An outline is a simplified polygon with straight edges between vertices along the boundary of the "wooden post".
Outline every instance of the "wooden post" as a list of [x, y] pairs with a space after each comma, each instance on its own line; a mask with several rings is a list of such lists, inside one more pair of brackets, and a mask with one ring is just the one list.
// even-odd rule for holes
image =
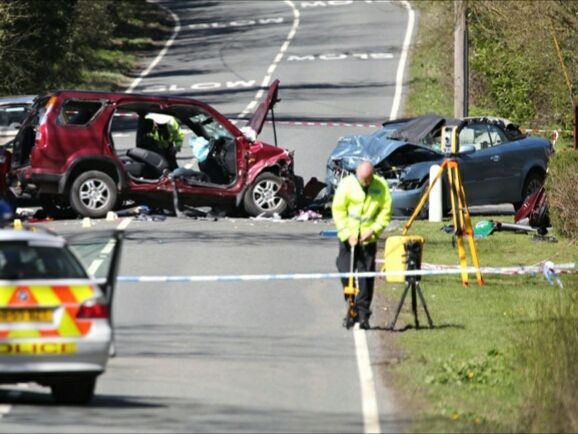
[[468, 116], [468, 41], [466, 16], [467, 6], [467, 0], [456, 0], [454, 4], [455, 19], [454, 36], [454, 116], [458, 118]]

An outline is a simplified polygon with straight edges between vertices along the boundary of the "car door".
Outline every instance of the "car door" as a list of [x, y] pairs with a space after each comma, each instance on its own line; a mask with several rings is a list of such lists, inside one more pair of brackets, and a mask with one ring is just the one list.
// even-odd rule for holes
[[460, 162], [462, 177], [469, 205], [480, 205], [500, 202], [499, 196], [501, 187], [501, 181], [503, 177], [503, 164], [502, 157], [496, 148], [492, 146], [492, 142], [490, 136], [490, 132], [487, 125], [482, 123], [472, 123], [463, 127], [459, 134], [460, 148], [463, 151], [468, 144], [469, 152], [460, 153]]
[[500, 189], [495, 192], [495, 203], [510, 203], [518, 201], [520, 196], [521, 186], [524, 180], [524, 175], [523, 171], [527, 156], [527, 152], [520, 146], [519, 142], [511, 142], [501, 128], [497, 125], [489, 124], [488, 127], [492, 144], [493, 155], [495, 159], [500, 159]]
[[[229, 207], [235, 204], [236, 197], [243, 189], [246, 177], [246, 144], [242, 136], [238, 135], [225, 119], [213, 112], [196, 109], [197, 113], [186, 116], [181, 115], [179, 119], [191, 132], [185, 135], [184, 148], [179, 159], [180, 173], [184, 175], [176, 177], [175, 185], [178, 193], [179, 203], [194, 206], [220, 206]], [[201, 154], [197, 153], [196, 149], [203, 150], [203, 146], [199, 146], [199, 141], [207, 147]]]

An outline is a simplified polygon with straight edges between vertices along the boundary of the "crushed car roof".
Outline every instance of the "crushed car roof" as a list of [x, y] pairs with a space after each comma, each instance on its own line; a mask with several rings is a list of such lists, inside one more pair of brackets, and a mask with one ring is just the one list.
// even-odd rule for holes
[[413, 119], [404, 124], [390, 135], [390, 139], [409, 141], [407, 142], [418, 143], [434, 129], [446, 125], [459, 125], [460, 120], [441, 116], [431, 113], [427, 114]]

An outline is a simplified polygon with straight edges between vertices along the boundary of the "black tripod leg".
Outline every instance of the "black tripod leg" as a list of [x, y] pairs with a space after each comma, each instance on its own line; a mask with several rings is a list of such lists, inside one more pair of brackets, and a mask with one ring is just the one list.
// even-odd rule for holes
[[394, 330], [397, 320], [406, 298], [408, 291], [410, 287], [410, 283], [408, 282], [405, 287], [403, 293], [402, 297], [396, 311], [394, 318], [387, 327], [387, 329], [392, 330]]
[[416, 330], [420, 328], [419, 323], [417, 305], [417, 284], [416, 282], [412, 282], [411, 286], [412, 294], [411, 292], [412, 298], [412, 309], [414, 317]]
[[425, 311], [430, 329], [434, 327], [433, 322], [430, 315], [426, 302], [420, 287], [419, 283], [417, 283], [417, 292], [419, 296]]

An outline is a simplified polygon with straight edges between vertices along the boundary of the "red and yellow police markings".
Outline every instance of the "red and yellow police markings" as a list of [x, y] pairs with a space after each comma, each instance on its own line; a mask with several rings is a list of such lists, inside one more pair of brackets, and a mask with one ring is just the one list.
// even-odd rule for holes
[[[5, 285], [0, 287], [0, 310], [8, 312], [0, 318], [17, 318], [16, 311], [24, 318], [28, 317], [22, 314], [29, 309], [28, 318], [53, 318], [52, 315], [46, 316], [36, 312], [41, 308], [53, 308], [53, 315], [61, 307], [61, 315], [58, 325], [51, 321], [45, 323], [37, 322], [33, 319], [22, 319], [24, 323], [34, 323], [38, 326], [33, 329], [14, 329], [13, 325], [16, 320], [6, 321], [0, 321], [0, 340], [20, 338], [62, 337], [80, 337], [89, 334], [93, 322], [89, 320], [77, 320], [77, 314], [81, 304], [95, 296], [95, 288], [91, 285], [80, 285], [58, 286], [36, 285], [25, 286], [19, 285]], [[41, 352], [45, 354], [56, 351], [56, 347], [38, 346], [39, 344], [21, 344], [20, 353], [33, 354]], [[7, 354], [7, 344], [0, 344], [0, 354]], [[66, 353], [70, 347], [62, 347], [59, 353]]]
[[72, 342], [59, 343], [49, 342], [4, 343], [0, 342], [0, 356], [21, 355], [52, 355], [71, 354], [76, 353], [77, 349], [76, 343]]

